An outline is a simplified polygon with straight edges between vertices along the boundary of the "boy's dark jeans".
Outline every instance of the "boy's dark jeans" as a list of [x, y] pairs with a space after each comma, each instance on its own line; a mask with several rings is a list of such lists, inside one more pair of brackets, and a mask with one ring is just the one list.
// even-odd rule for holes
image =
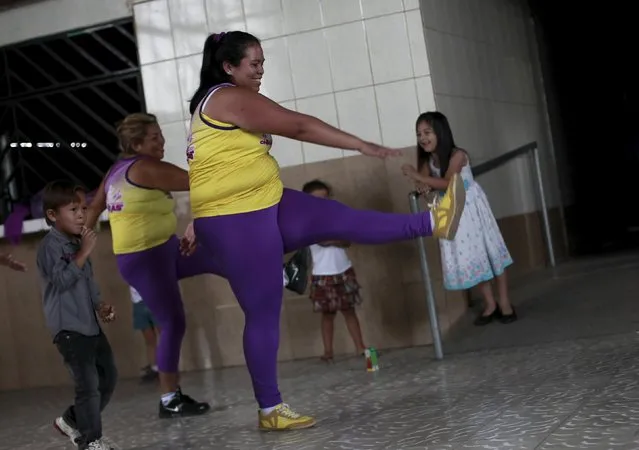
[[74, 332], [62, 331], [56, 337], [54, 341], [73, 377], [75, 388], [75, 403], [66, 410], [63, 417], [68, 424], [77, 428], [81, 436], [78, 446], [81, 450], [86, 448], [88, 444], [102, 437], [101, 411], [108, 405], [116, 384], [117, 372], [111, 348], [106, 336], [102, 332], [96, 336], [87, 336]]

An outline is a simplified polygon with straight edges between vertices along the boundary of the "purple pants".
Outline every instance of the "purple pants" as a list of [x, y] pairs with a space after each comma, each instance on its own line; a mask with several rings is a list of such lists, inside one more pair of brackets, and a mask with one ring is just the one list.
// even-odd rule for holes
[[196, 219], [194, 223], [201, 251], [220, 264], [245, 315], [244, 344], [245, 359], [250, 373], [256, 398], [261, 408], [272, 407], [282, 402], [277, 381], [277, 357], [279, 342], [280, 314], [283, 294], [282, 277], [282, 262], [284, 254], [325, 240], [345, 240], [362, 244], [379, 244], [433, 235], [429, 212], [416, 215], [385, 213], [353, 209], [333, 200], [319, 198], [297, 191], [285, 189], [280, 203], [267, 209], [246, 213]]
[[[181, 346], [186, 327], [185, 316], [178, 280], [202, 274], [213, 274], [220, 275], [219, 266], [220, 261], [210, 257], [204, 249], [197, 249], [192, 256], [182, 256], [179, 250], [179, 240], [173, 236], [163, 244], [144, 251], [116, 256], [118, 266], [122, 277], [131, 286], [136, 289], [151, 312], [158, 326], [161, 330], [157, 351], [157, 364], [160, 372], [171, 373], [178, 372]], [[281, 284], [281, 266], [279, 278]]]

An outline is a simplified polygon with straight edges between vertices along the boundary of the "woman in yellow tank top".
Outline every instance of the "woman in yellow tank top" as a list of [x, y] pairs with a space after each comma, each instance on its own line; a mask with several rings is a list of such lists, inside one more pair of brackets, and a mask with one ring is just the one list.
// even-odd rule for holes
[[161, 332], [157, 349], [157, 359], [162, 395], [159, 405], [159, 417], [164, 418], [204, 414], [211, 409], [208, 403], [196, 401], [180, 391], [178, 368], [181, 346], [186, 327], [185, 314], [178, 283], [182, 279], [205, 273], [220, 274], [215, 260], [202, 251], [194, 251], [194, 235], [190, 234], [180, 240], [176, 236], [177, 220], [174, 211], [174, 201], [170, 193], [189, 190], [188, 172], [163, 160], [165, 140], [154, 115], [147, 114], [133, 114], [126, 117], [117, 128], [122, 155], [108, 171], [98, 190], [90, 208], [86, 227], [93, 228], [102, 212], [108, 208], [114, 252], [121, 275], [126, 282], [138, 292], [153, 315]]
[[277, 382], [277, 358], [282, 297], [281, 265], [284, 254], [322, 241], [341, 240], [365, 244], [379, 244], [431, 235], [453, 240], [464, 205], [464, 186], [457, 174], [451, 177], [447, 193], [435, 210], [417, 215], [384, 213], [353, 209], [334, 201], [283, 188], [277, 163], [269, 152], [274, 135], [383, 158], [397, 155], [401, 152], [367, 142], [333, 127], [316, 118], [289, 110], [259, 94], [265, 61], [259, 39], [247, 33], [234, 31], [209, 36], [205, 42], [199, 87], [190, 103], [191, 125], [187, 153], [189, 162], [190, 192], [195, 231], [204, 250], [220, 263], [245, 315], [244, 346], [245, 357], [259, 406], [258, 427], [263, 430], [305, 429], [316, 424], [312, 417], [298, 414], [282, 401]]

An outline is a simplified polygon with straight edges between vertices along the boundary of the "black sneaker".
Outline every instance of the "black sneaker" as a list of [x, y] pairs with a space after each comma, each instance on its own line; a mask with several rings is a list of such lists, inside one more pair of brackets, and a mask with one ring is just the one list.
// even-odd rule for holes
[[160, 400], [159, 409], [159, 418], [171, 418], [193, 416], [205, 414], [210, 411], [210, 405], [206, 402], [198, 402], [189, 396], [182, 393], [180, 389], [175, 392], [175, 396], [166, 406]]
[[141, 383], [148, 383], [156, 381], [159, 377], [159, 373], [152, 368], [151, 366], [147, 366], [142, 369], [142, 374], [140, 380]]
[[308, 247], [298, 250], [284, 266], [284, 270], [288, 280], [287, 289], [301, 295], [304, 294], [307, 288], [309, 278], [310, 262], [311, 255]]

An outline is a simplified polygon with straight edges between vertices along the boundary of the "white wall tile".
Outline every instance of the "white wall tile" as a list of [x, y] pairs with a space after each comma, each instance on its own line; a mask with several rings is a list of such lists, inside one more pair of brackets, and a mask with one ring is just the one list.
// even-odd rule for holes
[[151, 2], [138, 4], [134, 5], [134, 17], [140, 63], [142, 65], [175, 58], [168, 5], [166, 0], [159, 0]]
[[336, 91], [371, 85], [372, 81], [371, 67], [364, 26], [362, 21], [351, 23], [325, 29], [325, 37], [328, 45], [331, 62], [330, 66], [332, 73], [333, 86]]
[[265, 63], [263, 81], [261, 90], [263, 94], [275, 101], [279, 102], [294, 99], [294, 94], [290, 62], [287, 42], [287, 38], [278, 38], [269, 40], [262, 43], [266, 61]]
[[199, 86], [200, 76], [200, 70], [202, 62], [202, 55], [198, 54], [185, 57], [176, 60], [178, 73], [178, 80], [180, 91], [183, 118], [190, 118], [189, 105], [189, 101]]
[[368, 39], [374, 80], [376, 84], [405, 79], [413, 76], [413, 71], [406, 22], [403, 14], [395, 14], [365, 21]]
[[[304, 159], [301, 142], [280, 136], [273, 136], [273, 145], [270, 154], [277, 160], [280, 167], [286, 167], [300, 165], [304, 164]], [[280, 102], [281, 106], [291, 110], [296, 110], [296, 101]]]
[[427, 50], [421, 16], [420, 10], [413, 10], [406, 13], [406, 17], [414, 75], [416, 77], [427, 76], [430, 72]]
[[174, 164], [186, 170], [188, 166], [186, 158], [186, 133], [184, 129], [183, 121], [177, 121], [179, 122], [168, 123], [161, 126], [165, 141], [165, 154], [164, 161]]
[[147, 65], [141, 67], [141, 71], [147, 110], [151, 113], [156, 115], [160, 124], [176, 122], [183, 120], [183, 111], [177, 73], [176, 60], [172, 59], [170, 60]]
[[284, 21], [281, 0], [243, 0], [245, 18], [248, 32], [263, 40], [270, 38], [281, 36], [284, 34]]
[[413, 79], [382, 85], [375, 87], [383, 144], [387, 146], [400, 148], [415, 144], [414, 143], [415, 134], [414, 129], [415, 122], [419, 114], [419, 109], [417, 100], [415, 83]]
[[[334, 94], [317, 96], [300, 100], [297, 100], [297, 110], [301, 113], [307, 114], [316, 117], [333, 126], [339, 127]], [[303, 143], [304, 162], [309, 163], [339, 158], [343, 157], [343, 151], [340, 149], [335, 149], [308, 143]]]
[[322, 28], [322, 17], [319, 0], [282, 0], [284, 24], [284, 33], [291, 34], [298, 32]]
[[397, 12], [403, 11], [404, 8], [402, 0], [361, 0], [361, 6], [364, 18], [374, 17], [391, 14]]
[[[374, 87], [366, 87], [342, 92], [335, 93], [340, 128], [365, 140], [377, 143], [381, 143], [381, 136]], [[352, 156], [357, 153], [352, 152], [343, 152], [347, 156]]]
[[404, 10], [409, 11], [407, 10], [412, 10], [419, 9], [419, 0], [405, 0], [403, 1], [404, 5]]
[[209, 35], [205, 10], [204, 0], [168, 0], [170, 16], [173, 34], [173, 38], [176, 57], [186, 56], [202, 52], [204, 42]]
[[327, 45], [323, 30], [318, 30], [297, 35], [288, 42], [289, 47], [294, 89], [296, 98], [300, 98], [314, 96], [331, 92], [333, 88], [331, 78], [330, 63]]
[[218, 33], [224, 31], [246, 31], [246, 23], [242, 6], [242, 2], [235, 0], [205, 0], [206, 13], [207, 13], [208, 28], [210, 33]]
[[419, 109], [420, 113], [437, 110], [437, 107], [435, 99], [435, 95], [433, 89], [432, 80], [430, 76], [415, 78]]
[[323, 21], [325, 26], [329, 26], [360, 20], [362, 17], [361, 9], [359, 0], [319, 0], [321, 5]]

